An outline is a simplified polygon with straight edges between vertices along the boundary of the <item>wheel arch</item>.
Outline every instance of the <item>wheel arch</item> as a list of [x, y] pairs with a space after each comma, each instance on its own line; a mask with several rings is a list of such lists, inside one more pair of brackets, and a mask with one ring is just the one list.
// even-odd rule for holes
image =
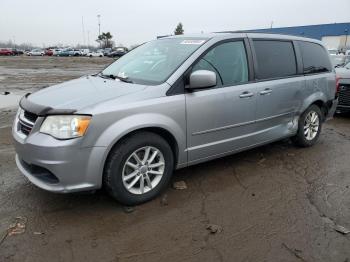
[[310, 105], [317, 105], [320, 109], [323, 115], [322, 114], [323, 120], [322, 118], [323, 122], [325, 120], [328, 113], [329, 108], [326, 102], [325, 102], [321, 100], [317, 100], [315, 101]]
[[151, 132], [156, 134], [160, 136], [168, 142], [172, 150], [174, 156], [175, 166], [177, 165], [179, 153], [179, 146], [177, 141], [174, 135], [169, 131], [161, 127], [153, 126], [149, 126], [151, 127], [144, 127], [133, 130], [125, 134], [115, 141], [113, 145], [107, 150], [106, 155], [104, 159], [103, 168], [104, 170], [106, 162], [111, 152], [125, 139], [131, 136], [144, 131], [145, 132]]
[[318, 93], [313, 93], [312, 95], [305, 99], [303, 103], [301, 108], [300, 113], [301, 114], [308, 108], [312, 105], [317, 105], [321, 110], [323, 114], [323, 120], [324, 120], [328, 112], [328, 108], [327, 99], [324, 93], [320, 92], [316, 92]]

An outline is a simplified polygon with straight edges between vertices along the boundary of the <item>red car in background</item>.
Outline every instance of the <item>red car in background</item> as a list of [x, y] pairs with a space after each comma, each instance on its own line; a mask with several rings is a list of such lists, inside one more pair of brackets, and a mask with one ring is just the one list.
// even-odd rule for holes
[[49, 49], [46, 49], [45, 51], [45, 55], [49, 56], [53, 56], [53, 50]]
[[11, 49], [3, 48], [1, 48], [0, 51], [0, 55], [4, 55], [2, 56], [7, 55], [5, 56], [13, 55], [13, 53]]

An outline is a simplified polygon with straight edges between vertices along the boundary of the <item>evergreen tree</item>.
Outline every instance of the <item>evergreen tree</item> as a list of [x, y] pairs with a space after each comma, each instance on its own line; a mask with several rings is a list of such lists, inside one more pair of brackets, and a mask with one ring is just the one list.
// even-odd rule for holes
[[182, 23], [180, 22], [177, 26], [174, 32], [175, 35], [180, 35], [184, 34], [184, 31]]

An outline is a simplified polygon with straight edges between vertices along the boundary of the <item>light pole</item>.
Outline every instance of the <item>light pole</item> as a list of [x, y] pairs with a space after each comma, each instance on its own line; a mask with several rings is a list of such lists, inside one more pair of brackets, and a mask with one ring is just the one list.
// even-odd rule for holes
[[[101, 15], [97, 15], [98, 21], [99, 33], [98, 38], [101, 34], [100, 29], [101, 22], [100, 24], [100, 19]], [[101, 41], [99, 42], [100, 44], [100, 49], [101, 47]]]
[[100, 35], [101, 34], [100, 29], [101, 22], [100, 21], [101, 15], [97, 15], [98, 20], [99, 34]]
[[83, 41], [83, 45], [87, 44], [86, 43], [85, 38], [85, 34], [84, 19], [82, 15], [82, 27]]
[[345, 53], [347, 49], [347, 45], [348, 33], [348, 29], [345, 29], [346, 36], [345, 43]]
[[88, 40], [88, 48], [90, 48], [90, 32], [88, 29], [88, 36], [87, 34]]

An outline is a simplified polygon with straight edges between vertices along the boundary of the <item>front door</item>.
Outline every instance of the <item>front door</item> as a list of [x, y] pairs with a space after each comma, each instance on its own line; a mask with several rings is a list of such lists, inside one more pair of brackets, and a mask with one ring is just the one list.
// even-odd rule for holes
[[252, 142], [251, 138], [254, 132], [254, 127], [256, 103], [256, 95], [255, 84], [248, 84], [248, 65], [244, 41], [234, 41], [222, 43], [214, 47], [193, 67], [192, 72], [198, 70], [210, 70], [216, 73], [217, 77], [217, 86], [212, 88], [194, 91], [186, 94], [187, 134], [187, 139], [188, 161], [191, 163], [200, 162], [205, 160], [211, 158], [249, 146]]

